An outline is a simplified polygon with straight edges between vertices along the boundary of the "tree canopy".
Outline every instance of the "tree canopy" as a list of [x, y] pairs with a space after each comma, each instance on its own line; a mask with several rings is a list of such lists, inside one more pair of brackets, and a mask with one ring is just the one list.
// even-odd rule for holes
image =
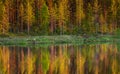
[[120, 20], [120, 1], [118, 0], [9, 0], [0, 0], [0, 34], [13, 33], [20, 34], [18, 33], [23, 33], [33, 35], [49, 35], [72, 34], [94, 34], [114, 34], [117, 29], [120, 28], [120, 24], [119, 26]]

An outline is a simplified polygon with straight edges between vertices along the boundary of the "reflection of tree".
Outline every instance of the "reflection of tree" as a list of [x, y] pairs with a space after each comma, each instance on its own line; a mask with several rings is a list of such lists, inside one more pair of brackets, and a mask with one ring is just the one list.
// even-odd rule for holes
[[50, 55], [48, 49], [49, 48], [44, 48], [46, 49], [42, 49], [41, 54], [41, 62], [43, 73], [44, 74], [46, 74], [49, 69], [50, 61]]
[[80, 48], [78, 46], [77, 49], [76, 59], [77, 69], [77, 74], [84, 74], [84, 70], [85, 58], [82, 54], [80, 50], [82, 48], [78, 49]]
[[59, 68], [58, 66], [59, 70], [59, 74], [69, 74], [68, 71], [68, 63], [67, 54], [67, 50], [65, 46], [61, 46], [60, 44], [59, 49], [59, 54], [57, 58], [58, 58], [58, 64]]
[[26, 67], [27, 71], [27, 74], [33, 74], [34, 72], [35, 65], [34, 67], [35, 62], [35, 58], [30, 50], [30, 48], [28, 46], [27, 53], [26, 61], [27, 65]]
[[118, 50], [117, 52], [117, 46], [113, 45], [115, 46], [112, 45], [114, 48], [112, 52], [114, 53], [112, 53], [112, 57], [111, 64], [112, 74], [117, 74], [118, 72], [116, 71], [120, 71], [117, 69], [119, 69], [118, 67], [117, 54]]
[[0, 74], [9, 74], [9, 55], [10, 53], [7, 47], [3, 46], [4, 47], [0, 47]]
[[54, 65], [55, 61], [54, 63], [55, 59], [55, 53], [54, 46], [51, 46], [50, 49], [50, 63], [49, 70], [49, 74], [53, 74], [54, 69]]
[[120, 72], [120, 64], [119, 66], [120, 58], [119, 56], [120, 54], [116, 45], [114, 44], [101, 44], [99, 45], [91, 45], [73, 46], [64, 45], [56, 46], [44, 47], [36, 48], [32, 48], [28, 47], [27, 49], [25, 48], [14, 47], [10, 48], [5, 46], [0, 47], [0, 74], [13, 74], [17, 73], [24, 74], [119, 74]]
[[25, 70], [25, 60], [24, 62], [25, 58], [24, 55], [24, 51], [25, 50], [21, 49], [20, 54], [21, 55], [20, 58], [21, 58], [20, 63], [20, 70], [21, 74], [24, 74]]
[[16, 67], [18, 66], [17, 63], [17, 58], [16, 47], [13, 47], [10, 52], [10, 62], [9, 60], [10, 66], [10, 74], [17, 73], [18, 68]]

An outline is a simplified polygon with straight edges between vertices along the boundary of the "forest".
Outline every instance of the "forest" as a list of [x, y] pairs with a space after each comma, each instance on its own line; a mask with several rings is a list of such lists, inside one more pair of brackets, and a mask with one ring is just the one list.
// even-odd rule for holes
[[16, 34], [37, 35], [82, 35], [86, 34], [90, 35], [99, 34], [114, 34], [116, 30], [120, 28], [120, 0], [0, 0], [0, 35], [12, 34]]
[[0, 74], [120, 74], [120, 0], [0, 0]]

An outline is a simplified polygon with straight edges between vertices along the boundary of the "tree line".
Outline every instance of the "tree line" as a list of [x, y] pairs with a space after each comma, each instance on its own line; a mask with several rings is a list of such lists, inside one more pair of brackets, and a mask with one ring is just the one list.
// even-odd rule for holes
[[112, 34], [120, 27], [119, 22], [120, 24], [120, 0], [0, 0], [0, 34], [15, 33], [19, 34], [22, 33], [28, 34], [31, 35], [52, 35], [75, 34], [99, 34], [97, 33], [104, 34]]

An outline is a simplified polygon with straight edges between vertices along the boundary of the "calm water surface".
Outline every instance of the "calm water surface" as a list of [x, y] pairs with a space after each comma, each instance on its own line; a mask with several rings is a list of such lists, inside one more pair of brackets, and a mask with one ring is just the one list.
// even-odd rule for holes
[[27, 47], [9, 46], [0, 46], [0, 74], [120, 74], [120, 50], [119, 45], [115, 44], [108, 44], [84, 45], [69, 45], [65, 44], [67, 45], [63, 45], [40, 47]]

